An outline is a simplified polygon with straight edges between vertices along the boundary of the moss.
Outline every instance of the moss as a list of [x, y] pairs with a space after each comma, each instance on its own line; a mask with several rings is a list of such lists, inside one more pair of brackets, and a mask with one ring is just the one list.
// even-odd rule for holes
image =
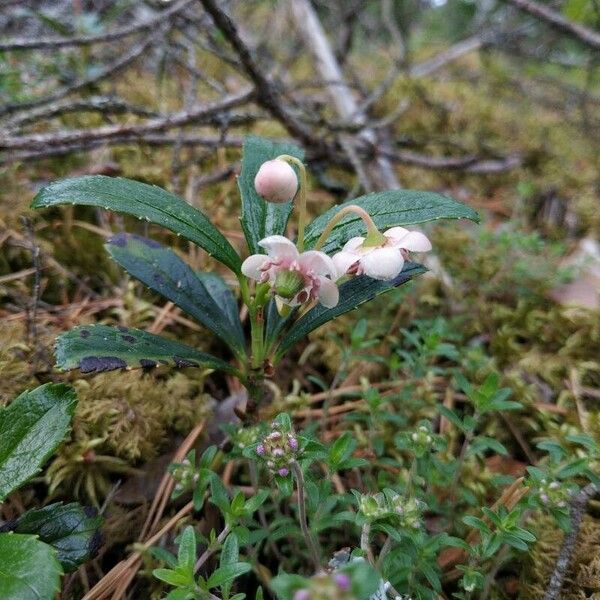
[[[588, 514], [584, 518], [574, 550], [570, 567], [567, 573], [559, 600], [594, 600], [600, 597], [600, 522]], [[547, 587], [552, 572], [562, 543], [563, 535], [555, 526], [551, 518], [540, 518], [536, 525], [536, 533], [538, 540], [531, 551], [525, 558], [526, 564], [522, 571], [520, 594], [521, 600], [541, 600]]]

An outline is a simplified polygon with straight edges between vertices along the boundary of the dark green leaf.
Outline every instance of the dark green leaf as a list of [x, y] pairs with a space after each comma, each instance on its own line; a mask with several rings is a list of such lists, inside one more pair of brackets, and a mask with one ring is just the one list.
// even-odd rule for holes
[[179, 367], [206, 367], [230, 372], [234, 371], [233, 367], [220, 359], [180, 343], [138, 329], [122, 327], [113, 327], [102, 325], [90, 325], [77, 327], [59, 336], [56, 343], [56, 367], [62, 370], [80, 369], [82, 373], [94, 373], [129, 368], [146, 368], [164, 365]]
[[32, 208], [41, 208], [65, 204], [76, 204], [94, 206], [128, 214], [162, 226], [197, 244], [238, 274], [241, 264], [241, 260], [229, 242], [214, 226], [203, 213], [191, 206], [181, 198], [159, 187], [128, 179], [94, 175], [60, 180], [45, 187], [33, 198]]
[[59, 588], [61, 569], [60, 564], [56, 558], [55, 550], [32, 535], [5, 533], [0, 535], [0, 597], [4, 600], [52, 600]]
[[[305, 248], [312, 248], [327, 224], [335, 214], [348, 205], [358, 205], [369, 213], [378, 228], [385, 230], [394, 226], [404, 226], [442, 219], [458, 219], [462, 218], [478, 221], [479, 217], [473, 209], [445, 195], [429, 192], [410, 190], [391, 190], [366, 195], [333, 207], [318, 217], [308, 225], [305, 237]], [[366, 235], [365, 225], [357, 214], [349, 214], [336, 225], [322, 249], [326, 253], [330, 254], [340, 249], [351, 237]]]
[[407, 263], [401, 273], [394, 279], [390, 281], [379, 281], [366, 276], [356, 277], [340, 286], [340, 298], [338, 304], [332, 308], [327, 308], [319, 304], [304, 315], [294, 323], [283, 339], [276, 355], [277, 360], [290, 348], [312, 331], [327, 322], [341, 315], [354, 309], [368, 301], [403, 284], [426, 271], [424, 267], [415, 263]]
[[194, 528], [191, 526], [187, 526], [184, 530], [179, 539], [179, 547], [177, 560], [178, 568], [188, 573], [191, 579], [193, 579], [194, 571], [194, 567], [196, 560], [196, 538]]
[[57, 552], [57, 557], [65, 572], [72, 571], [95, 555], [99, 547], [101, 540], [99, 529], [103, 520], [94, 509], [84, 507], [77, 503], [66, 504], [56, 503], [37, 509], [32, 509], [23, 514], [10, 528], [14, 533], [27, 534], [35, 534], [42, 541], [53, 547]]
[[231, 291], [216, 274], [197, 274], [171, 250], [150, 239], [135, 235], [120, 233], [107, 242], [107, 249], [114, 260], [132, 275], [149, 287], [171, 301], [208, 328], [215, 334], [240, 353], [244, 351], [245, 339], [237, 311], [237, 304]]
[[254, 179], [261, 165], [265, 162], [283, 154], [293, 155], [302, 161], [304, 152], [294, 145], [278, 143], [262, 138], [254, 136], [248, 136], [244, 141], [241, 173], [238, 181], [242, 202], [242, 211], [241, 222], [251, 254], [264, 252], [257, 243], [262, 239], [271, 235], [283, 235], [290, 215], [293, 208], [293, 202], [278, 204], [264, 201], [257, 193], [254, 186]]
[[7, 407], [0, 410], [0, 502], [4, 500], [9, 493], [24, 483], [39, 471], [42, 466], [64, 438], [69, 430], [76, 403], [75, 394], [71, 387], [61, 384], [46, 384], [31, 391], [25, 392], [19, 396]]

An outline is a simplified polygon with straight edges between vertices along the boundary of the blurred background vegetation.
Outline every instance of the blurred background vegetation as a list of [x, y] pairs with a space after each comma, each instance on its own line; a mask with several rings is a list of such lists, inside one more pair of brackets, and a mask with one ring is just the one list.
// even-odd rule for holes
[[[466, 485], [479, 503], [492, 497], [494, 476], [522, 473], [525, 464], [536, 462], [535, 442], [583, 430], [600, 442], [600, 170], [600, 2], [594, 0], [501, 1], [497, 0], [305, 0], [267, 1], [0, 0], [0, 404], [6, 404], [23, 390], [49, 380], [71, 380], [81, 396], [72, 437], [41, 479], [2, 507], [4, 518], [51, 498], [74, 498], [110, 508], [107, 540], [96, 569], [130, 543], [171, 453], [191, 427], [237, 390], [232, 381], [198, 372], [104, 375], [89, 378], [53, 372], [52, 343], [57, 333], [78, 323], [109, 322], [161, 332], [219, 352], [218, 343], [171, 305], [161, 303], [112, 264], [102, 248], [105, 237], [124, 229], [156, 237], [173, 246], [196, 268], [216, 269], [206, 255], [170, 234], [104, 211], [70, 207], [34, 215], [27, 208], [37, 189], [54, 179], [81, 174], [120, 175], [163, 186], [205, 211], [240, 249], [236, 177], [243, 136], [250, 132], [303, 145], [312, 176], [309, 208], [315, 215], [333, 203], [388, 186], [442, 191], [478, 209], [482, 225], [459, 223], [426, 227], [435, 247], [430, 275], [360, 311], [321, 330], [279, 369], [271, 383], [275, 409], [295, 409], [300, 419], [327, 390], [351, 390], [352, 402], [327, 418], [329, 434], [343, 421], [375, 456], [382, 455], [397, 426], [435, 417], [436, 403], [462, 401], [446, 391], [449, 374], [458, 368], [476, 383], [497, 370], [526, 410], [519, 419], [489, 422], [486, 432], [509, 446], [512, 456], [493, 461], [472, 458]], [[499, 578], [495, 597], [541, 598], [560, 534], [542, 522], [543, 539], [527, 565], [514, 564]], [[572, 569], [564, 598], [595, 598], [600, 589], [600, 525], [591, 517], [584, 526], [585, 544]], [[397, 420], [376, 421], [382, 401]], [[64, 596], [87, 584], [71, 576]], [[375, 397], [369, 382], [392, 390]], [[233, 18], [228, 28], [223, 10]]]

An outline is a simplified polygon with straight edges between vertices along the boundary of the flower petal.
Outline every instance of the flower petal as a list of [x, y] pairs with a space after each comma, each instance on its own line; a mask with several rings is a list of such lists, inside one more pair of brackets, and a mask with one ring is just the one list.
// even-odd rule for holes
[[[426, 252], [432, 249], [431, 241], [421, 232], [404, 230], [406, 235], [402, 236], [395, 236], [391, 238], [394, 247], [416, 252]], [[404, 229], [399, 227], [391, 229]], [[388, 230], [387, 234], [392, 230]]]
[[268, 260], [267, 256], [263, 254], [256, 254], [250, 256], [244, 260], [241, 267], [241, 271], [245, 276], [255, 280], [260, 280], [262, 273], [261, 268]]
[[400, 251], [398, 248], [379, 248], [362, 257], [360, 261], [364, 274], [379, 280], [390, 280], [397, 276], [401, 271], [404, 264], [404, 260]]
[[337, 270], [331, 258], [323, 252], [313, 250], [302, 253], [299, 258], [298, 262], [302, 270], [311, 271], [315, 274], [320, 275], [328, 275], [333, 278], [336, 278]]
[[339, 279], [345, 275], [350, 267], [361, 258], [355, 254], [348, 252], [342, 250], [336, 254], [332, 258], [333, 262], [336, 268], [336, 273], [335, 280]]
[[347, 252], [351, 252], [357, 250], [362, 244], [365, 240], [365, 238], [360, 236], [352, 238], [346, 242], [341, 251]]
[[394, 242], [401, 239], [406, 236], [410, 231], [402, 227], [396, 226], [398, 227], [393, 227], [385, 231], [383, 235], [389, 238]]
[[274, 236], [269, 236], [258, 242], [258, 245], [266, 249], [267, 253], [272, 259], [296, 260], [299, 256], [299, 252], [293, 242], [281, 235], [272, 235]]
[[320, 303], [327, 308], [333, 308], [339, 303], [339, 291], [338, 287], [334, 282], [327, 278], [322, 276], [318, 277], [320, 283], [317, 295]]

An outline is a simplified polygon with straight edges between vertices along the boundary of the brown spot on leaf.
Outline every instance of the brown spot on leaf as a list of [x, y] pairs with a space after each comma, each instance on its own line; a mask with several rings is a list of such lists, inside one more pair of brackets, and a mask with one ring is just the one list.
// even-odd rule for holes
[[176, 366], [180, 368], [187, 367], [199, 367], [199, 364], [197, 362], [177, 356], [173, 356], [173, 360], [174, 360]]
[[125, 368], [127, 365], [123, 359], [117, 357], [107, 356], [103, 357], [93, 356], [85, 357], [80, 360], [79, 368], [82, 373], [95, 373]]
[[130, 335], [123, 335], [121, 336], [123, 340], [129, 343], [134, 343], [136, 342], [136, 338], [134, 336]]

